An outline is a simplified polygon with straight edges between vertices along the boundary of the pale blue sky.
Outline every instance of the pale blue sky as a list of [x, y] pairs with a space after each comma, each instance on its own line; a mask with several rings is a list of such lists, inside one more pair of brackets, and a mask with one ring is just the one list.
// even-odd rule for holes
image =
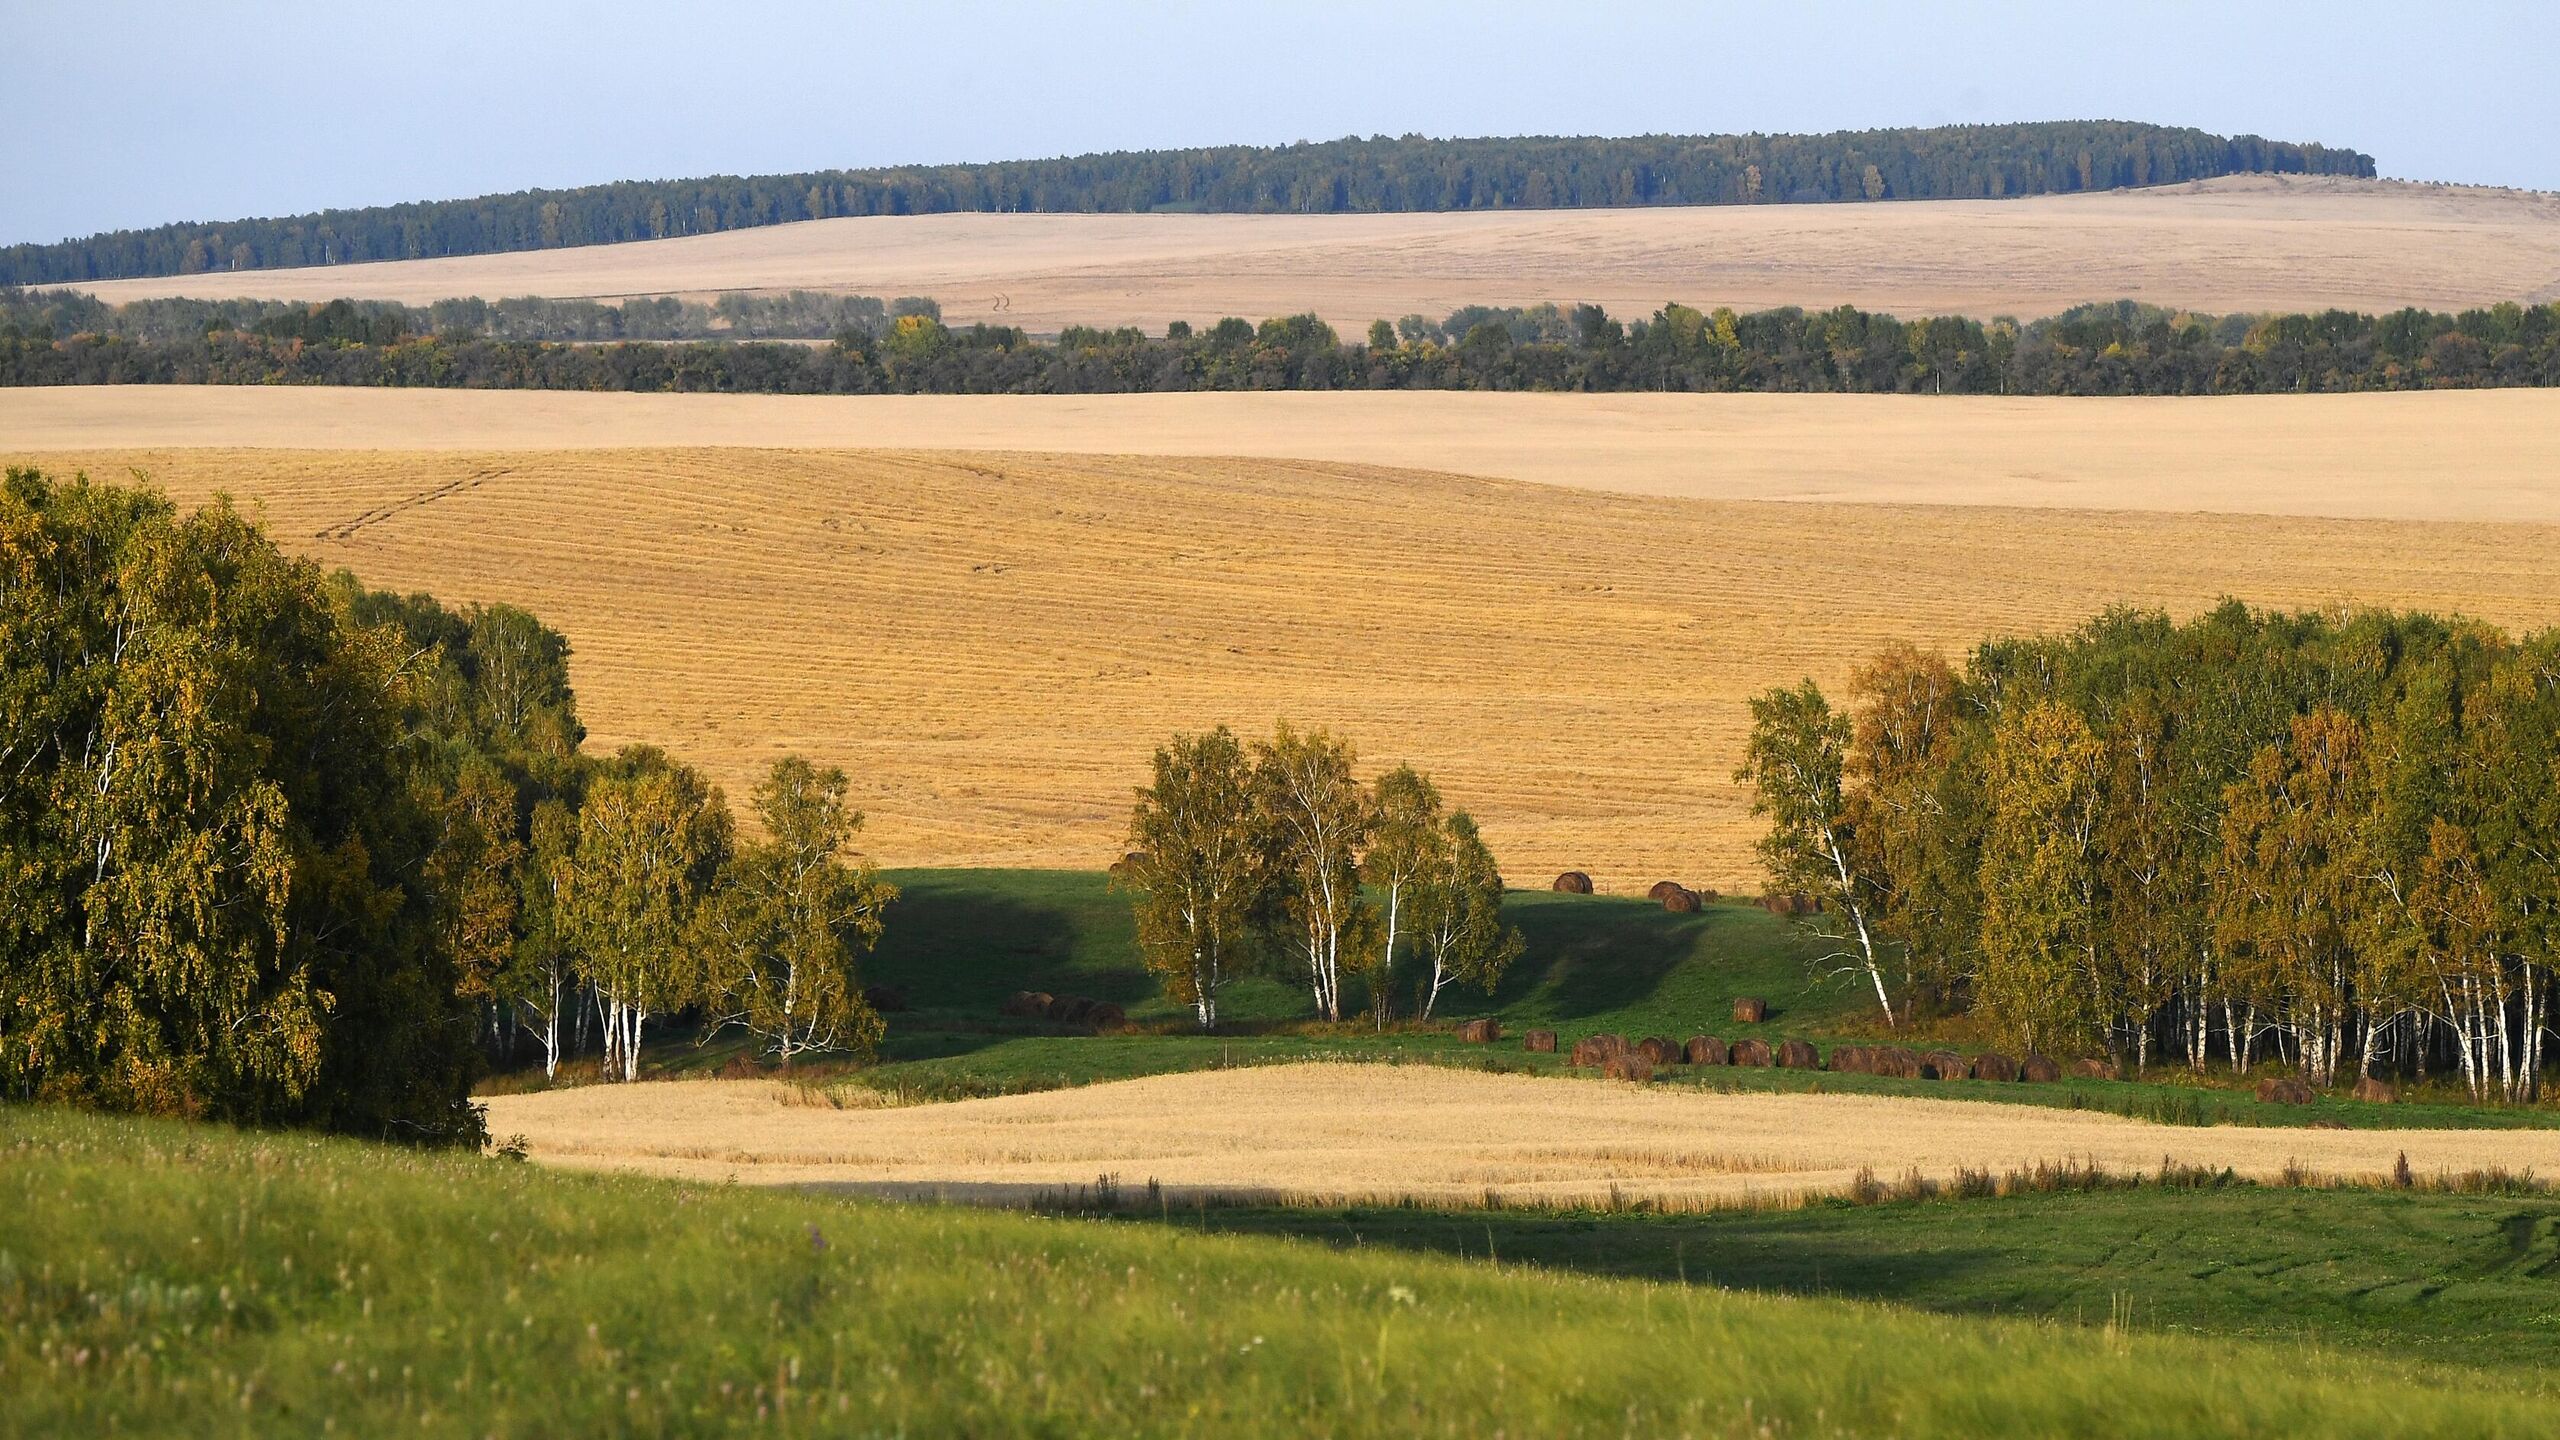
[[0, 136], [0, 242], [53, 239], [110, 228], [638, 178], [1036, 156], [1104, 149], [1329, 138], [1351, 133], [1485, 134], [1786, 131], [2041, 118], [2124, 118], [2353, 146], [2377, 155], [2383, 174], [2560, 189], [2560, 3], [2524, 3], [1871, 3], [1216, 4], [832, 4], [809, 0], [632, 0], [224, 5], [201, 0], [0, 0], [0, 91], [11, 98]]

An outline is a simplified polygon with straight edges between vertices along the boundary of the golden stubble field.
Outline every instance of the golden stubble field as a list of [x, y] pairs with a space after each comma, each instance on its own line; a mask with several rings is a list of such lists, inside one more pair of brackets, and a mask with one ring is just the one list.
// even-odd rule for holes
[[1731, 783], [1753, 692], [1809, 674], [1830, 684], [1887, 638], [1960, 649], [1986, 633], [2062, 627], [2114, 602], [2195, 610], [2228, 593], [2262, 604], [2386, 603], [2465, 611], [2520, 628], [2560, 622], [2560, 530], [2543, 524], [2434, 523], [1982, 507], [1677, 500], [1317, 461], [727, 449], [374, 452], [171, 450], [41, 456], [53, 469], [148, 473], [189, 502], [225, 490], [262, 509], [283, 544], [384, 586], [529, 606], [564, 631], [595, 744], [649, 740], [703, 765], [737, 796], [775, 756], [795, 751], [847, 767], [870, 820], [865, 843], [884, 863], [1098, 867], [1118, 853], [1130, 791], [1162, 736], [1223, 722], [1261, 733], [1279, 716], [1348, 733], [1372, 765], [1412, 760], [1477, 813], [1513, 881], [1534, 885], [1571, 866], [1622, 892], [1671, 876], [1731, 888], [1755, 885], [1745, 796]]
[[2343, 1131], [2164, 1126], [2100, 1113], [1966, 1101], [1842, 1095], [1744, 1095], [1410, 1066], [1312, 1063], [1169, 1075], [1025, 1095], [898, 1108], [828, 1109], [781, 1082], [703, 1080], [486, 1097], [491, 1134], [525, 1139], [530, 1158], [552, 1164], [722, 1182], [832, 1186], [884, 1194], [1017, 1203], [1111, 1177], [1127, 1191], [1158, 1181], [1173, 1199], [1200, 1193], [1298, 1203], [1440, 1202], [1585, 1203], [1643, 1199], [1683, 1206], [1749, 1203], [1844, 1191], [1866, 1169], [1888, 1182], [1914, 1171], [1943, 1182], [1964, 1168], [2000, 1173], [2044, 1163], [2081, 1163], [2119, 1174], [2155, 1172], [2166, 1160], [2274, 1180], [2290, 1163], [2342, 1180], [2388, 1177], [2401, 1154], [2420, 1175], [2496, 1166], [2547, 1173], [2560, 1166], [2560, 1133], [2545, 1131]]
[[0, 455], [103, 447], [467, 451], [728, 447], [1032, 452], [1083, 455], [1213, 456], [1399, 467], [1670, 498], [2005, 506], [2404, 519], [2560, 521], [2560, 391], [2528, 389], [2216, 398], [2035, 398], [1836, 395], [1588, 395], [1437, 392], [815, 397], [238, 386], [132, 386], [0, 389]]
[[112, 300], [168, 295], [429, 300], [454, 295], [592, 297], [802, 288], [936, 297], [954, 322], [990, 320], [1050, 333], [1067, 324], [1143, 325], [1314, 310], [1347, 332], [1416, 311], [1438, 319], [1460, 305], [1595, 301], [1621, 317], [1648, 315], [1668, 300], [1746, 308], [1849, 303], [1900, 314], [2046, 315], [2079, 303], [2129, 298], [2214, 312], [2464, 306], [2560, 296], [2560, 195], [2322, 177], [2242, 176], [2158, 189], [1987, 201], [1312, 216], [975, 214], [839, 219], [611, 246], [335, 267], [110, 281], [90, 287]]

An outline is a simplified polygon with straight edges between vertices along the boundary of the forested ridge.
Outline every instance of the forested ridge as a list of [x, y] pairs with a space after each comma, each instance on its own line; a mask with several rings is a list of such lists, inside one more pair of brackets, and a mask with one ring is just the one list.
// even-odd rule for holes
[[58, 284], [127, 277], [498, 253], [663, 238], [833, 217], [974, 211], [1095, 212], [1193, 211], [1323, 213], [2006, 197], [2173, 183], [2235, 173], [2304, 173], [2372, 177], [2373, 158], [2352, 150], [2120, 121], [2059, 121], [1785, 135], [1482, 138], [1370, 137], [1272, 147], [1236, 146], [1096, 154], [1036, 160], [623, 182], [210, 223], [187, 222], [0, 249], [0, 284]]
[[[1260, 390], [1417, 390], [2122, 395], [2258, 394], [2560, 385], [2560, 303], [2467, 310], [2208, 316], [2118, 301], [2032, 322], [1950, 316], [1905, 320], [1848, 307], [1744, 313], [1674, 304], [1628, 324], [1594, 306], [1466, 307], [1440, 320], [1417, 315], [1373, 323], [1364, 341], [1347, 341], [1312, 315], [1171, 325], [1164, 335], [1073, 326], [1049, 341], [1008, 326], [945, 326], [930, 300], [797, 295], [721, 297], [718, 302], [450, 301], [427, 307], [339, 300], [323, 305], [159, 300], [114, 307], [59, 292], [0, 292], [0, 385], [187, 383], [810, 394], [1064, 394]], [[703, 332], [800, 336], [832, 326], [829, 344], [638, 340], [627, 336]]]
[[2260, 1060], [2292, 1065], [2323, 1086], [2351, 1076], [2456, 1076], [2476, 1098], [2534, 1099], [2555, 1029], [2560, 930], [2551, 901], [2560, 866], [2560, 631], [2515, 638], [2475, 621], [2396, 613], [2281, 614], [2227, 604], [2181, 625], [2156, 612], [2114, 611], [2065, 636], [1991, 640], [1960, 664], [1906, 645], [1888, 647], [1852, 673], [1839, 709], [1811, 680], [1760, 696], [1743, 777], [1771, 825], [1762, 850], [1776, 885], [1821, 897], [1844, 963], [1865, 971], [1889, 1023], [1963, 1013], [2024, 1048], [2246, 1070]]

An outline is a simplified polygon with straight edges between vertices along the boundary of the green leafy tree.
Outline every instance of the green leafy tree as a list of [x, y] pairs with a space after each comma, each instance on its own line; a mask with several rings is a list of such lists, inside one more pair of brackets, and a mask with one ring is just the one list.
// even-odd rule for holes
[[1444, 832], [1441, 796], [1429, 778], [1406, 764], [1381, 774], [1373, 789], [1372, 810], [1377, 821], [1361, 868], [1365, 881], [1385, 894], [1379, 957], [1370, 985], [1373, 1015], [1382, 1029], [1393, 1007], [1398, 943], [1412, 926], [1407, 916], [1417, 883], [1432, 866]]
[[426, 1139], [472, 1141], [481, 1129], [466, 1092], [478, 1064], [446, 930], [423, 872], [433, 843], [401, 739], [402, 653], [397, 636], [347, 615], [315, 567], [289, 558], [224, 502], [182, 517], [156, 492], [10, 470], [0, 485], [0, 1094]]
[[1503, 880], [1471, 814], [1462, 809], [1450, 812], [1428, 835], [1424, 862], [1413, 877], [1412, 926], [1432, 967], [1420, 1014], [1429, 1019], [1445, 986], [1458, 982], [1479, 985], [1489, 996], [1525, 948], [1522, 934], [1502, 921]]
[[1988, 788], [1993, 804], [1982, 858], [1983, 936], [1973, 990], [1978, 1007], [1996, 1026], [2029, 1050], [2083, 1044], [2095, 1035], [2100, 1012], [2096, 997], [2095, 957], [2098, 944], [2095, 867], [2103, 747], [2076, 711], [2057, 703], [2039, 700], [2002, 725], [1992, 748]]
[[646, 1020], [696, 998], [686, 947], [697, 912], [731, 850], [731, 822], [721, 794], [691, 769], [646, 746], [627, 749], [591, 784], [579, 813], [577, 838], [562, 875], [557, 917], [583, 978], [596, 989], [606, 1013], [605, 1070], [608, 1077], [636, 1080]]
[[1775, 688], [1750, 701], [1754, 725], [1736, 779], [1754, 790], [1753, 814], [1767, 818], [1770, 827], [1758, 847], [1771, 886], [1779, 892], [1812, 894], [1826, 901], [1830, 912], [1845, 919], [1854, 950], [1840, 956], [1863, 968], [1889, 1027], [1899, 1023], [1869, 915], [1876, 895], [1873, 883], [1852, 861], [1860, 850], [1844, 788], [1845, 753], [1852, 735], [1849, 719], [1836, 713], [1810, 678], [1794, 689]]
[[847, 804], [848, 778], [838, 767], [819, 768], [796, 756], [778, 760], [751, 800], [765, 837], [740, 849], [699, 911], [700, 996], [708, 1011], [705, 1039], [734, 1024], [754, 1034], [784, 1066], [810, 1051], [871, 1052], [884, 1026], [861, 992], [854, 965], [877, 941], [896, 889], [880, 879], [870, 861], [850, 854], [862, 817]]
[[1140, 957], [1172, 999], [1191, 1008], [1201, 1030], [1216, 1026], [1220, 994], [1248, 952], [1255, 920], [1264, 911], [1272, 883], [1269, 847], [1258, 823], [1254, 771], [1235, 735], [1223, 726], [1201, 735], [1178, 735], [1154, 754], [1152, 783], [1138, 790], [1129, 830], [1130, 856], [1118, 880], [1136, 893], [1135, 915]]
[[1342, 1018], [1343, 985], [1372, 963], [1368, 941], [1377, 921], [1361, 892], [1358, 864], [1377, 823], [1372, 797], [1353, 776], [1353, 748], [1323, 731], [1297, 732], [1283, 722], [1272, 740], [1255, 745], [1254, 794], [1279, 891], [1283, 923], [1304, 966], [1316, 1012], [1327, 1021]]

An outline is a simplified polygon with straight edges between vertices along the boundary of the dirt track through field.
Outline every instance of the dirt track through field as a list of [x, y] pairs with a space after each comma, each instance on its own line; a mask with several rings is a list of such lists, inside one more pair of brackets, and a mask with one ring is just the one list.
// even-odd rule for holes
[[189, 503], [225, 490], [260, 508], [286, 546], [385, 587], [525, 605], [565, 632], [592, 746], [653, 743], [702, 765], [738, 799], [773, 758], [792, 751], [849, 769], [869, 850], [887, 863], [1100, 866], [1121, 852], [1130, 792], [1166, 735], [1221, 723], [1262, 734], [1280, 717], [1346, 732], [1372, 767], [1412, 760], [1476, 813], [1515, 884], [1582, 868], [1608, 890], [1638, 893], [1665, 876], [1736, 890], [1758, 884], [1746, 798], [1733, 783], [1752, 693], [1808, 674], [1835, 687], [1855, 661], [1896, 636], [1959, 650], [1987, 634], [2069, 626], [2114, 603], [2160, 604], [2187, 614], [2229, 593], [2263, 604], [2387, 603], [2468, 612], [2520, 628], [2560, 623], [2560, 528], [2003, 509], [1676, 501], [1337, 464], [1113, 457], [697, 450], [401, 454], [184, 450], [55, 457], [51, 469], [149, 473]]
[[2008, 200], [1359, 215], [979, 214], [837, 219], [609, 246], [388, 263], [109, 281], [90, 287], [112, 300], [168, 295], [429, 300], [453, 295], [591, 297], [799, 288], [936, 297], [953, 322], [992, 321], [1048, 333], [1070, 324], [1145, 326], [1314, 310], [1348, 334], [1416, 311], [1437, 320], [1460, 305], [1598, 302], [1622, 318], [1648, 315], [1668, 300], [1746, 308], [1848, 304], [1894, 312], [2042, 316], [2078, 303], [2126, 298], [2213, 312], [2465, 306], [2560, 296], [2560, 197], [2490, 189], [2315, 177], [2244, 176], [2149, 190]]
[[856, 448], [1228, 457], [1402, 467], [1662, 497], [2307, 515], [2346, 518], [2560, 522], [2560, 390], [2160, 399], [2010, 399], [1977, 397], [1272, 393], [1096, 396], [778, 397], [244, 387], [130, 386], [0, 390], [0, 459], [38, 451], [187, 447], [465, 451], [688, 447]]
[[765, 1081], [698, 1081], [591, 1087], [488, 1099], [491, 1134], [524, 1137], [532, 1159], [565, 1166], [741, 1183], [833, 1186], [892, 1194], [1013, 1202], [1111, 1177], [1126, 1191], [1157, 1181], [1175, 1197], [1198, 1192], [1302, 1202], [1394, 1200], [1568, 1202], [1639, 1198], [1688, 1203], [1739, 1202], [1845, 1190], [1863, 1169], [1889, 1181], [1914, 1171], [1944, 1181], [1961, 1168], [2003, 1172], [2044, 1163], [2086, 1163], [2114, 1173], [2157, 1171], [2165, 1159], [2270, 1180], [2291, 1163], [2340, 1179], [2384, 1178], [2402, 1153], [2422, 1176], [2492, 1166], [2560, 1174], [2560, 1133], [2545, 1131], [2341, 1131], [2163, 1126], [2100, 1113], [1966, 1101], [1835, 1095], [1734, 1095], [1410, 1066], [1318, 1063], [1172, 1075], [1020, 1096], [898, 1108], [836, 1110], [795, 1102], [791, 1087]]

